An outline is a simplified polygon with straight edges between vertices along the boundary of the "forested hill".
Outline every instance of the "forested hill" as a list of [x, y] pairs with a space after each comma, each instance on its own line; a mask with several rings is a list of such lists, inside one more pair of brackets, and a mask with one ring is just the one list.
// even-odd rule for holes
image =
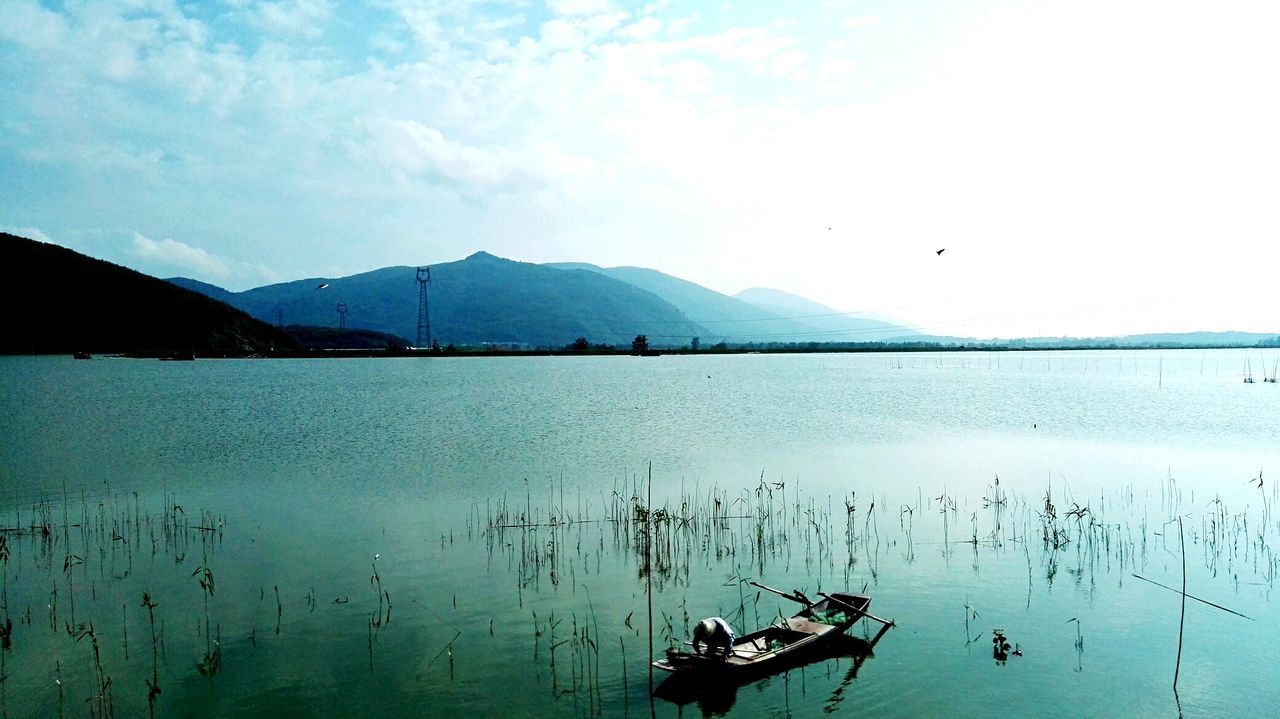
[[203, 356], [248, 354], [295, 347], [294, 342], [277, 329], [223, 303], [156, 278], [60, 247], [0, 232], [0, 300], [8, 315], [7, 327], [0, 334], [0, 354], [96, 352], [191, 352]]
[[[693, 337], [711, 338], [713, 332], [694, 322], [665, 299], [628, 283], [586, 270], [564, 270], [501, 258], [479, 251], [463, 260], [431, 266], [429, 297], [431, 337], [440, 344], [475, 345], [486, 343], [512, 343], [538, 347], [562, 347], [583, 336], [591, 342], [629, 346], [635, 336], [644, 333], [655, 346], [686, 346]], [[345, 326], [389, 333], [412, 340], [416, 340], [419, 290], [415, 267], [397, 266], [339, 278], [313, 278], [271, 285], [234, 293], [186, 278], [171, 278], [171, 282], [219, 297], [259, 319], [289, 325], [336, 326], [339, 320], [337, 305], [346, 306]]]

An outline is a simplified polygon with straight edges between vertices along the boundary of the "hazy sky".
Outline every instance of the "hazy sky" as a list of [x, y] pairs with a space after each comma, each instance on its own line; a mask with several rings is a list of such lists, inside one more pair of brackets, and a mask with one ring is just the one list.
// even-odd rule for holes
[[730, 294], [754, 285], [786, 289], [843, 310], [886, 314], [931, 332], [974, 336], [1085, 335], [1208, 329], [1280, 332], [1280, 300], [1275, 289], [1280, 232], [1280, 2], [980, 1], [623, 4], [596, 0], [480, 3], [432, 0], [225, 2], [0, 0], [0, 227], [162, 276], [187, 275], [236, 290], [276, 281], [454, 260], [481, 249], [522, 261], [573, 261], [652, 267]]

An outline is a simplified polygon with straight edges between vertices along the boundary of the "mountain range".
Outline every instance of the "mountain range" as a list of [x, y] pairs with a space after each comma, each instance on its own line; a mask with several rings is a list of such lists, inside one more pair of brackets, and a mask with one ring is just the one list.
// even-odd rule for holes
[[[580, 263], [537, 264], [513, 261], [479, 251], [466, 259], [432, 266], [428, 293], [431, 340], [462, 345], [511, 344], [534, 347], [562, 347], [581, 337], [591, 342], [627, 346], [636, 335], [645, 335], [654, 347], [686, 346], [696, 337], [706, 344], [717, 342], [873, 341], [914, 335], [910, 329], [884, 322], [845, 317], [834, 310], [779, 291], [771, 296], [782, 312], [650, 269], [631, 267], [606, 268]], [[169, 282], [230, 304], [263, 321], [287, 325], [335, 326], [338, 322], [337, 305], [347, 306], [346, 325], [388, 333], [415, 341], [417, 334], [419, 288], [416, 267], [397, 266], [339, 278], [311, 278], [234, 292], [190, 278], [171, 278]], [[804, 312], [827, 322], [812, 323], [789, 318], [787, 305], [779, 297], [803, 304]]]
[[[1060, 347], [1149, 347], [1280, 346], [1280, 337], [1253, 333], [1207, 332], [1084, 338], [1032, 338], [988, 341], [920, 334], [887, 318], [853, 316], [778, 290], [754, 288], [732, 297], [654, 270], [634, 267], [603, 268], [581, 263], [534, 264], [507, 260], [480, 251], [462, 260], [432, 266], [429, 288], [431, 336], [442, 345], [482, 346], [486, 344], [555, 349], [579, 343], [628, 347], [635, 335], [646, 335], [654, 348], [688, 347], [696, 337], [705, 348], [720, 341], [750, 348], [791, 348], [828, 342], [827, 349], [887, 343], [906, 349], [945, 347], [1040, 349]], [[192, 352], [205, 356], [258, 354], [325, 349], [395, 349], [416, 338], [419, 300], [418, 267], [389, 267], [341, 278], [312, 278], [235, 292], [190, 278], [158, 279], [54, 245], [0, 233], [0, 302], [15, 309], [6, 332], [0, 333], [0, 353], [68, 353], [74, 351], [147, 353]], [[339, 329], [338, 305], [345, 305], [347, 330]]]
[[850, 316], [806, 299], [780, 290], [755, 288], [730, 296], [655, 270], [636, 267], [603, 268], [587, 263], [555, 263], [548, 266], [566, 269], [580, 269], [602, 274], [651, 292], [674, 306], [694, 322], [707, 328], [704, 339], [711, 337], [738, 342], [880, 341], [903, 338], [917, 334], [913, 329], [887, 322]]

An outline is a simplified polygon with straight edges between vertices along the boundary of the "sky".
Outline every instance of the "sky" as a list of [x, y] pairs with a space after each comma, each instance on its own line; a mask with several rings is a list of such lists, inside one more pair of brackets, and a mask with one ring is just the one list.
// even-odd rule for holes
[[331, 1], [1, 0], [0, 28], [0, 230], [65, 246], [160, 277], [184, 275], [236, 290], [307, 277], [338, 277], [387, 266], [448, 263], [480, 250], [527, 262], [571, 261], [649, 267], [731, 294], [756, 285], [793, 292], [844, 312], [896, 319], [926, 332], [974, 337], [1083, 336], [1206, 330], [1280, 332], [1280, 304], [1273, 289], [1280, 227], [1280, 94], [1276, 90], [1280, 4], [1269, 0], [875, 1], [776, 3], [401, 0]]

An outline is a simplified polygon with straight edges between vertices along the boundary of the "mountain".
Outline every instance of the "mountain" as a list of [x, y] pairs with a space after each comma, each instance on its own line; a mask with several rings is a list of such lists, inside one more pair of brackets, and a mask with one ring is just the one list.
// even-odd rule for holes
[[236, 294], [220, 287], [204, 282], [188, 278], [169, 278], [167, 281], [171, 283], [227, 304], [234, 304], [230, 301]]
[[914, 341], [920, 334], [912, 328], [881, 319], [853, 316], [793, 294], [770, 288], [750, 288], [738, 293], [734, 297], [758, 308], [814, 327], [819, 333], [818, 341], [852, 341], [857, 342], [886, 341], [898, 339]]
[[189, 351], [199, 355], [240, 355], [295, 347], [291, 339], [278, 330], [210, 297], [149, 276], [57, 246], [0, 232], [0, 303], [12, 310], [9, 326], [0, 335], [0, 353], [143, 352]]
[[[1103, 337], [1051, 337], [1027, 338], [995, 341], [1007, 346], [1038, 348], [1061, 346], [1102, 346], [1137, 349], [1148, 348], [1174, 348], [1178, 347], [1199, 348], [1226, 347], [1265, 347], [1275, 336], [1263, 333], [1198, 331], [1194, 332], [1156, 333]], [[970, 343], [978, 341], [970, 339]]]
[[[694, 336], [710, 336], [709, 329], [695, 323], [668, 302], [633, 285], [594, 272], [560, 269], [501, 258], [479, 251], [463, 260], [431, 266], [431, 282], [428, 286], [431, 336], [441, 344], [517, 343], [537, 347], [562, 347], [581, 337], [597, 342], [628, 346], [637, 334], [646, 334], [653, 346], [684, 346]], [[231, 304], [264, 321], [293, 325], [336, 326], [338, 302], [347, 304], [347, 327], [370, 329], [412, 339], [416, 338], [419, 290], [414, 267], [390, 267], [341, 278], [315, 278], [265, 286], [235, 293], [180, 277], [169, 280], [219, 297], [225, 291]]]
[[806, 341], [818, 338], [821, 334], [815, 327], [780, 316], [775, 313], [682, 279], [655, 270], [636, 267], [623, 267], [605, 268], [585, 263], [551, 263], [545, 266], [563, 269], [587, 270], [617, 279], [652, 293], [671, 304], [694, 322], [707, 328], [709, 332], [701, 337], [704, 342], [721, 340], [750, 342], [755, 341]]

